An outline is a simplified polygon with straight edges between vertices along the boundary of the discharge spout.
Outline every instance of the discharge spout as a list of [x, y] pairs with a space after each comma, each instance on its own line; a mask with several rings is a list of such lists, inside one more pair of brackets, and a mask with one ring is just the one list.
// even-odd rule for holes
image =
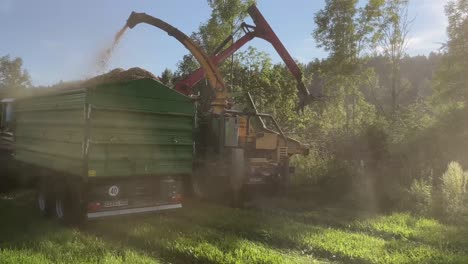
[[160, 19], [151, 16], [145, 13], [140, 13], [132, 12], [127, 21], [126, 25], [132, 29], [138, 24], [143, 23], [151, 25], [161, 29], [176, 39], [189, 50], [199, 63], [204, 69], [209, 83], [215, 95], [215, 96], [211, 103], [211, 112], [215, 114], [222, 114], [226, 108], [228, 108], [229, 93], [219, 72], [218, 67], [214, 64], [206, 53], [191, 39], [185, 34], [178, 29]]

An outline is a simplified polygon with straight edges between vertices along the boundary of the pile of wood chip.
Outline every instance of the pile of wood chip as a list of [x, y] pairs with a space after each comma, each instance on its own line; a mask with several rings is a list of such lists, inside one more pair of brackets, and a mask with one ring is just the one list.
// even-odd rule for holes
[[62, 83], [53, 86], [50, 88], [61, 89], [66, 89], [84, 87], [94, 87], [103, 84], [116, 83], [129, 81], [133, 80], [144, 79], [151, 79], [159, 81], [159, 80], [155, 75], [148, 71], [138, 67], [134, 67], [127, 70], [121, 68], [117, 68], [112, 70], [107, 73], [100, 75], [94, 77], [86, 80]]
[[84, 81], [80, 84], [87, 87], [110, 83], [115, 83], [128, 81], [142, 79], [148, 79], [159, 80], [155, 75], [148, 71], [138, 67], [134, 67], [127, 70], [121, 68], [117, 68], [105, 74], [97, 76]]
[[106, 73], [101, 75], [96, 76], [86, 80], [74, 81], [66, 82], [62, 82], [52, 86], [46, 87], [27, 89], [20, 93], [18, 92], [11, 96], [17, 98], [23, 97], [38, 96], [56, 92], [64, 90], [68, 90], [84, 88], [93, 88], [103, 84], [107, 84], [124, 82], [141, 79], [152, 79], [157, 81], [161, 81], [155, 75], [148, 71], [138, 67], [134, 67], [127, 70], [121, 68], [117, 68]]

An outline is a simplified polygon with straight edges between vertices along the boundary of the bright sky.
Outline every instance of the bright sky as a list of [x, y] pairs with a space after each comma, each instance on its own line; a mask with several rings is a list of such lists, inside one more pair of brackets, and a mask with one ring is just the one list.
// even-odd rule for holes
[[[48, 85], [61, 81], [81, 79], [94, 75], [96, 56], [112, 42], [114, 34], [123, 26], [131, 11], [144, 12], [162, 19], [177, 27], [188, 35], [209, 17], [210, 11], [206, 0], [85, 0], [75, 1], [53, 0], [0, 0], [0, 56], [7, 55], [23, 58], [25, 67], [31, 74], [34, 85]], [[315, 58], [323, 58], [327, 55], [323, 50], [317, 49], [311, 34], [315, 26], [313, 20], [314, 14], [324, 6], [324, 0], [290, 0], [286, 1], [272, 0], [259, 0], [257, 5], [293, 57], [303, 62], [307, 62]], [[174, 69], [177, 63], [187, 51], [176, 41], [161, 31], [146, 25], [140, 25], [126, 33], [114, 54], [109, 65], [110, 69], [117, 67], [128, 68], [136, 66], [144, 68], [158, 75], [166, 68]], [[410, 0], [410, 16], [415, 18], [408, 52], [412, 55], [426, 54], [439, 48], [446, 39], [445, 30], [447, 23], [444, 13], [444, 6], [447, 0]], [[259, 49], [270, 53], [275, 61], [280, 61], [273, 49], [263, 41], [256, 40], [250, 43]]]

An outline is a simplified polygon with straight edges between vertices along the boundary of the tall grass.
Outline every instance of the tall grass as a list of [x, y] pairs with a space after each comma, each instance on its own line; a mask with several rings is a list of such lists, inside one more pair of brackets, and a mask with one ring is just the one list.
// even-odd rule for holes
[[266, 264], [285, 263], [468, 263], [468, 227], [462, 225], [454, 226], [430, 219], [417, 217], [407, 214], [378, 215], [344, 207], [323, 207], [309, 206], [303, 201], [283, 199], [282, 206], [275, 200], [276, 207], [269, 209], [264, 208], [238, 210], [211, 204], [188, 203], [182, 210], [162, 213], [103, 219], [92, 221], [80, 229], [62, 228], [53, 221], [40, 218], [31, 207], [32, 200], [0, 199], [0, 208], [3, 214], [0, 218], [0, 263], [207, 263], [262, 263]]

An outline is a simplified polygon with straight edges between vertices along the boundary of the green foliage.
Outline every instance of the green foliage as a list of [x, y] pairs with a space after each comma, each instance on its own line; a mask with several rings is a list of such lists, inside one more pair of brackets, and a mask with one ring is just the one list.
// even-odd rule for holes
[[[402, 11], [407, 3], [403, 1], [391, 1], [383, 3], [370, 3], [374, 8], [367, 6], [360, 9], [355, 1], [327, 1], [324, 9], [315, 16], [318, 29], [313, 33], [320, 45], [331, 52], [329, 59], [323, 62], [316, 62], [312, 65], [313, 73], [319, 72], [327, 80], [325, 84], [325, 94], [331, 95], [327, 105], [313, 108], [318, 114], [310, 127], [319, 130], [314, 135], [316, 140], [323, 140], [330, 143], [316, 144], [326, 146], [329, 159], [337, 161], [333, 163], [324, 162], [325, 166], [336, 166], [336, 164], [346, 164], [347, 172], [347, 178], [343, 178], [339, 182], [349, 182], [350, 186], [360, 185], [360, 177], [352, 177], [359, 168], [361, 159], [366, 166], [366, 174], [375, 175], [373, 180], [378, 196], [384, 195], [395, 198], [401, 192], [397, 190], [391, 195], [385, 186], [393, 186], [397, 189], [404, 185], [409, 190], [407, 196], [412, 197], [416, 211], [427, 211], [429, 195], [422, 182], [413, 183], [413, 178], [422, 179], [426, 176], [439, 171], [439, 167], [451, 156], [464, 154], [455, 143], [444, 146], [444, 142], [456, 142], [455, 138], [463, 137], [460, 130], [464, 125], [453, 126], [455, 119], [446, 120], [434, 114], [434, 104], [424, 100], [431, 95], [431, 87], [428, 83], [434, 70], [442, 56], [431, 55], [430, 59], [403, 58], [401, 54], [395, 57], [399, 67], [405, 68], [398, 89], [398, 105], [405, 106], [395, 111], [395, 88], [391, 77], [395, 68], [387, 58], [372, 58], [366, 61], [362, 59], [361, 52], [365, 50], [366, 45], [360, 50], [353, 40], [360, 39], [356, 29], [367, 21], [372, 25], [367, 34], [369, 38], [362, 40], [370, 47], [382, 38], [390, 21], [393, 28], [401, 31], [394, 35], [388, 35], [388, 43], [396, 47], [404, 48], [404, 28], [400, 27], [405, 15]], [[386, 136], [380, 139], [374, 135], [364, 133], [368, 128], [377, 128]], [[304, 163], [314, 168], [321, 168], [314, 162], [320, 159], [313, 158], [311, 162]], [[415, 69], [424, 69], [424, 76], [411, 72]], [[445, 131], [452, 131], [449, 137], [442, 136]], [[374, 20], [371, 15], [379, 14]], [[373, 144], [382, 140], [379, 146]], [[367, 8], [367, 16], [362, 12]], [[360, 21], [353, 25], [351, 21]], [[347, 72], [347, 67], [353, 70]]]
[[468, 117], [468, 109], [461, 109], [449, 112], [439, 116], [433, 114], [430, 104], [422, 103], [411, 107], [400, 114], [400, 118], [394, 123], [392, 128], [389, 132], [389, 154], [384, 163], [383, 170], [387, 172], [392, 178], [397, 180], [405, 189], [409, 189], [415, 179], [423, 179], [428, 182], [431, 175], [434, 179], [434, 206], [437, 212], [443, 211], [444, 205], [440, 204], [442, 199], [439, 191], [440, 183], [439, 176], [443, 174], [446, 169], [447, 164], [452, 160], [459, 160], [463, 166], [468, 166], [467, 157], [465, 145], [468, 144], [468, 138], [465, 131], [468, 126], [467, 115]]
[[272, 64], [271, 59], [266, 53], [258, 51], [257, 49], [250, 47], [246, 51], [238, 53], [231, 69], [233, 76], [231, 83], [232, 90], [236, 101], [241, 105], [245, 105], [247, 91], [251, 94], [259, 111], [268, 113], [273, 115], [281, 125], [285, 131], [291, 132], [295, 132], [304, 127], [309, 117], [297, 115], [294, 110], [297, 102], [297, 97], [296, 82], [286, 66], [282, 64]]
[[382, 34], [381, 42], [384, 56], [388, 57], [390, 60], [395, 59], [400, 60], [404, 55], [405, 47], [408, 41], [407, 36], [409, 32], [410, 21], [408, 21], [408, 8], [409, 0], [389, 0], [391, 1], [386, 1], [382, 8], [382, 12], [383, 16], [380, 17], [380, 23], [383, 27], [379, 33]]
[[247, 8], [256, 2], [255, 0], [208, 0], [208, 3], [212, 10], [211, 15], [208, 21], [200, 26], [198, 32], [194, 33], [192, 37], [196, 39], [202, 46], [208, 54], [212, 54], [216, 49], [229, 35], [233, 34], [242, 21], [247, 15]]
[[329, 58], [335, 71], [341, 74], [346, 74], [355, 72], [358, 61], [363, 52], [374, 45], [378, 38], [378, 34], [380, 26], [378, 18], [383, 15], [382, 8], [385, 1], [381, 0], [371, 0], [363, 7], [358, 7], [358, 0], [326, 0], [324, 9], [320, 10], [315, 16], [315, 22], [317, 26], [313, 34], [319, 46], [330, 52]]
[[455, 219], [460, 216], [464, 209], [464, 200], [466, 189], [466, 181], [465, 174], [462, 168], [458, 162], [452, 162], [448, 165], [447, 170], [442, 176], [441, 181], [442, 179], [441, 191], [442, 205], [444, 209], [444, 212], [449, 219]]
[[435, 80], [435, 85], [436, 93], [433, 100], [438, 106], [443, 108], [448, 107], [453, 110], [452, 106], [456, 105], [460, 103], [464, 103], [468, 97], [467, 91], [468, 71], [468, 51], [466, 47], [468, 44], [468, 5], [466, 0], [450, 0], [446, 6], [446, 12], [449, 24], [447, 28], [448, 38], [448, 42], [445, 47], [447, 54], [439, 71]]
[[[314, 36], [319, 46], [330, 52], [328, 60], [311, 62], [306, 69], [306, 79], [319, 76], [325, 80], [324, 93], [330, 96], [325, 105], [313, 105], [308, 113], [311, 117], [306, 129], [309, 133], [303, 137], [312, 142], [313, 154], [310, 158], [297, 159], [300, 175], [313, 174], [321, 177], [338, 178], [334, 183], [336, 189], [342, 189], [338, 182], [353, 190], [353, 186], [367, 186], [358, 175], [373, 175], [373, 183], [379, 200], [384, 196], [392, 197], [396, 204], [400, 203], [402, 189], [406, 190], [404, 203], [414, 212], [428, 214], [434, 205], [433, 200], [437, 200], [439, 184], [432, 189], [431, 175], [441, 175], [446, 164], [451, 160], [460, 160], [464, 165], [468, 164], [465, 146], [468, 142], [466, 134], [468, 112], [466, 108], [467, 58], [460, 46], [466, 47], [468, 18], [467, 6], [464, 0], [451, 1], [446, 8], [449, 19], [449, 41], [446, 54], [432, 54], [428, 57], [405, 57], [404, 52], [410, 21], [407, 16], [407, 1], [371, 1], [359, 4], [355, 1], [327, 0], [324, 9], [316, 14], [315, 19], [317, 26]], [[386, 44], [385, 56], [369, 58], [362, 55], [373, 46]], [[380, 133], [368, 133], [373, 130]], [[361, 164], [365, 164], [363, 172]]]
[[170, 87], [172, 87], [173, 86], [174, 76], [173, 72], [170, 69], [166, 68], [161, 74], [160, 81], [164, 84]]
[[406, 197], [402, 201], [402, 207], [410, 210], [415, 213], [422, 215], [430, 215], [432, 212], [433, 186], [432, 188], [431, 178], [427, 179], [429, 180], [423, 179], [415, 179], [408, 190], [406, 192]]
[[10, 56], [4, 56], [0, 58], [0, 98], [2, 97], [2, 93], [12, 93], [20, 89], [27, 88], [31, 86], [31, 82], [30, 77], [27, 71], [23, 69], [23, 62], [21, 58], [17, 58], [11, 59]]
[[[207, 2], [211, 9], [211, 15], [207, 22], [200, 25], [197, 31], [192, 33], [191, 38], [195, 40], [204, 50], [209, 55], [214, 55], [214, 53], [220, 44], [229, 36], [234, 33], [242, 21], [247, 15], [247, 8], [256, 2], [255, 0], [208, 0]], [[179, 77], [188, 75], [200, 67], [192, 55], [189, 54], [184, 56], [177, 66], [176, 75]], [[234, 78], [233, 75], [235, 64], [238, 64], [236, 56], [235, 56], [230, 60], [226, 60], [220, 67], [221, 72], [225, 82], [229, 85], [229, 81], [233, 82]]]
[[[432, 112], [432, 106], [425, 101], [420, 101], [409, 105], [405, 108], [399, 110], [398, 114], [395, 118], [393, 122], [393, 126], [388, 130], [391, 130], [391, 142], [396, 144], [406, 141], [404, 140], [408, 141], [409, 137], [414, 136], [414, 135], [419, 136], [421, 131], [423, 131], [432, 127], [435, 125], [436, 119]], [[420, 142], [421, 144], [424, 142]]]
[[408, 36], [411, 24], [411, 22], [408, 17], [408, 0], [393, 0], [391, 1], [387, 1], [383, 8], [384, 15], [381, 16], [380, 23], [382, 26], [380, 33], [381, 35], [379, 43], [383, 54], [390, 63], [391, 65], [391, 83], [390, 87], [391, 107], [391, 112], [393, 119], [396, 115], [396, 112], [399, 108], [399, 99], [401, 90], [404, 90], [404, 85], [403, 80], [401, 77], [401, 64], [402, 60], [405, 55], [408, 42], [409, 41]]
[[376, 107], [367, 101], [360, 87], [367, 87], [369, 85], [369, 79], [375, 78], [375, 74], [372, 70], [367, 70], [358, 75], [354, 75], [348, 76], [329, 73], [325, 75], [327, 80], [324, 86], [324, 93], [330, 96], [327, 100], [326, 104], [311, 106], [317, 116], [312, 118], [313, 125], [319, 128], [325, 134], [349, 132], [353, 134], [358, 134], [377, 119], [377, 111]]
[[302, 185], [306, 184], [310, 185], [314, 185], [318, 184], [332, 175], [336, 175], [336, 173], [329, 171], [336, 167], [332, 163], [331, 157], [327, 156], [328, 153], [324, 152], [321, 152], [318, 146], [311, 146], [311, 150], [308, 156], [294, 156], [291, 162], [291, 166], [295, 166], [296, 172], [293, 179], [297, 185]]
[[468, 53], [465, 47], [468, 37], [466, 34], [468, 27], [468, 4], [466, 0], [450, 0], [446, 6], [446, 13], [448, 18], [449, 24], [447, 31], [449, 38], [448, 46], [449, 52], [455, 55], [460, 55], [464, 57], [459, 59], [465, 59]]
[[188, 75], [199, 68], [200, 66], [194, 57], [190, 54], [191, 55], [184, 55], [182, 60], [177, 63], [177, 66], [176, 75], [179, 79]]

